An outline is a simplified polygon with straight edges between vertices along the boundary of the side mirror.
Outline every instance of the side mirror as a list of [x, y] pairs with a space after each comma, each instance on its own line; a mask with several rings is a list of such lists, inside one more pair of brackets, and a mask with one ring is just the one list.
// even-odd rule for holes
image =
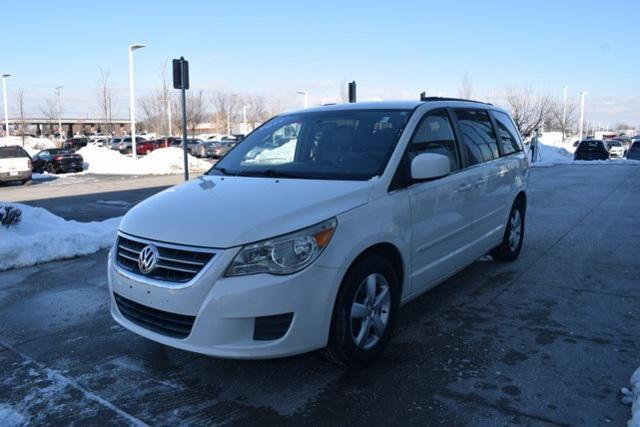
[[433, 153], [422, 153], [413, 158], [411, 165], [411, 178], [415, 180], [424, 180], [440, 178], [449, 175], [451, 171], [449, 158], [445, 155]]

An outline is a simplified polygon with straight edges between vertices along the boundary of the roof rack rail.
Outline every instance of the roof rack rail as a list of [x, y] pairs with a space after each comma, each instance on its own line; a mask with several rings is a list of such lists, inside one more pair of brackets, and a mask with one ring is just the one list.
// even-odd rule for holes
[[446, 97], [426, 96], [425, 92], [420, 93], [420, 101], [424, 102], [447, 101], [456, 101], [469, 102], [478, 103], [486, 105], [493, 105], [493, 104], [485, 102], [467, 99], [459, 98]]

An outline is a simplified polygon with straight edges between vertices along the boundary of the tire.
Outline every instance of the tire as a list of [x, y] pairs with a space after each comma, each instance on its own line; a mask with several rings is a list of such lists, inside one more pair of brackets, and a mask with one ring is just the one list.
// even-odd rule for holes
[[45, 168], [46, 172], [48, 172], [50, 174], [56, 174], [57, 172], [53, 164], [49, 163], [48, 163]]
[[[387, 345], [393, 333], [398, 313], [401, 290], [399, 276], [390, 262], [382, 255], [374, 254], [361, 260], [348, 271], [343, 280], [337, 296], [332, 319], [328, 346], [324, 349], [323, 354], [330, 362], [345, 366], [365, 367], [371, 364], [379, 357]], [[372, 282], [375, 290], [372, 294], [370, 288]], [[371, 304], [371, 294], [377, 302]]]
[[145, 155], [149, 155], [151, 152], [152, 151], [147, 149], [145, 152]]
[[513, 262], [518, 258], [523, 244], [525, 228], [525, 209], [523, 204], [518, 200], [515, 201], [508, 218], [502, 242], [499, 246], [493, 249], [490, 253], [494, 260], [501, 262]]

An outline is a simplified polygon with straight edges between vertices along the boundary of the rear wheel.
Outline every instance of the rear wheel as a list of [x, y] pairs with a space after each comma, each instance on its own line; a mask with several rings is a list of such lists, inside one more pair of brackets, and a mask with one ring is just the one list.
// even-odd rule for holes
[[524, 237], [525, 223], [525, 210], [523, 204], [520, 200], [516, 200], [510, 213], [505, 230], [502, 243], [490, 252], [494, 259], [501, 262], [510, 262], [515, 261], [518, 257], [522, 247]]
[[337, 296], [332, 320], [329, 343], [323, 354], [332, 362], [348, 366], [367, 366], [378, 358], [388, 343], [393, 333], [400, 301], [400, 285], [398, 275], [393, 266], [385, 257], [375, 254], [365, 258], [349, 270], [343, 281]]
[[45, 170], [50, 174], [55, 174], [57, 173], [55, 168], [52, 163], [48, 163], [46, 166]]

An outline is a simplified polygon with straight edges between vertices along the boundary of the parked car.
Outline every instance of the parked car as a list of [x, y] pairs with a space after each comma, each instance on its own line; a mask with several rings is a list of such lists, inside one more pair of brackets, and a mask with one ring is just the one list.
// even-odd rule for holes
[[83, 157], [72, 150], [64, 149], [51, 149], [41, 151], [34, 156], [32, 160], [32, 169], [34, 172], [41, 173], [45, 171], [52, 174], [72, 172], [82, 172], [84, 162]]
[[211, 146], [216, 144], [215, 142], [208, 140], [200, 143], [195, 146], [192, 150], [194, 156], [202, 158], [205, 157], [210, 157], [207, 155], [207, 151]]
[[574, 160], [607, 160], [610, 156], [608, 147], [606, 143], [601, 140], [596, 140], [590, 139], [588, 140], [583, 140], [576, 149], [574, 153]]
[[[188, 138], [187, 141], [187, 149], [188, 153], [192, 155], [194, 154], [194, 149], [200, 144], [204, 142], [200, 139], [192, 138]], [[184, 147], [181, 140], [178, 146], [180, 148]]]
[[614, 139], [605, 142], [608, 146], [609, 150], [609, 159], [620, 159], [624, 157], [625, 152], [625, 148], [620, 140]]
[[83, 137], [73, 137], [75, 138], [70, 138], [64, 141], [62, 147], [64, 149], [66, 149], [76, 151], [83, 147], [84, 147], [88, 144], [89, 140], [89, 138]]
[[627, 151], [626, 154], [626, 158], [629, 160], [640, 160], [640, 140], [636, 140]]
[[0, 146], [0, 183], [11, 182], [20, 182], [23, 184], [30, 184], [32, 179], [32, 166], [31, 159], [27, 152], [20, 146]]
[[122, 140], [122, 137], [112, 137], [109, 141], [108, 147], [113, 150], [119, 150], [119, 145]]
[[110, 142], [110, 138], [108, 136], [98, 135], [99, 136], [94, 136], [90, 138], [89, 139], [88, 145], [90, 145], [98, 147], [104, 147], [108, 146]]
[[[392, 337], [400, 305], [420, 295], [489, 252], [498, 261], [516, 260], [523, 243], [529, 169], [520, 136], [507, 112], [490, 104], [449, 100], [404, 102], [356, 103], [307, 109], [281, 115], [251, 133], [202, 177], [160, 193], [134, 206], [120, 222], [117, 240], [110, 253], [108, 271], [112, 317], [124, 327], [147, 338], [174, 347], [215, 356], [252, 359], [282, 357], [324, 348], [327, 357], [347, 365], [366, 365], [377, 359]], [[277, 148], [272, 141], [281, 134], [297, 136]], [[264, 146], [260, 156], [248, 161], [248, 152]]]
[[224, 141], [213, 144], [208, 148], [206, 153], [207, 157], [220, 158], [224, 156], [232, 148], [234, 147], [239, 143], [234, 140], [230, 141]]
[[160, 148], [160, 144], [158, 141], [154, 140], [149, 140], [147, 141], [137, 142], [136, 147], [136, 151], [138, 155], [147, 155], [151, 153], [153, 151], [158, 148]]
[[[123, 154], [131, 154], [133, 150], [132, 147], [132, 140], [131, 136], [124, 136], [118, 145], [118, 151]], [[136, 145], [142, 144], [148, 140], [142, 137], [136, 136]], [[138, 151], [136, 148], [136, 154]]]

